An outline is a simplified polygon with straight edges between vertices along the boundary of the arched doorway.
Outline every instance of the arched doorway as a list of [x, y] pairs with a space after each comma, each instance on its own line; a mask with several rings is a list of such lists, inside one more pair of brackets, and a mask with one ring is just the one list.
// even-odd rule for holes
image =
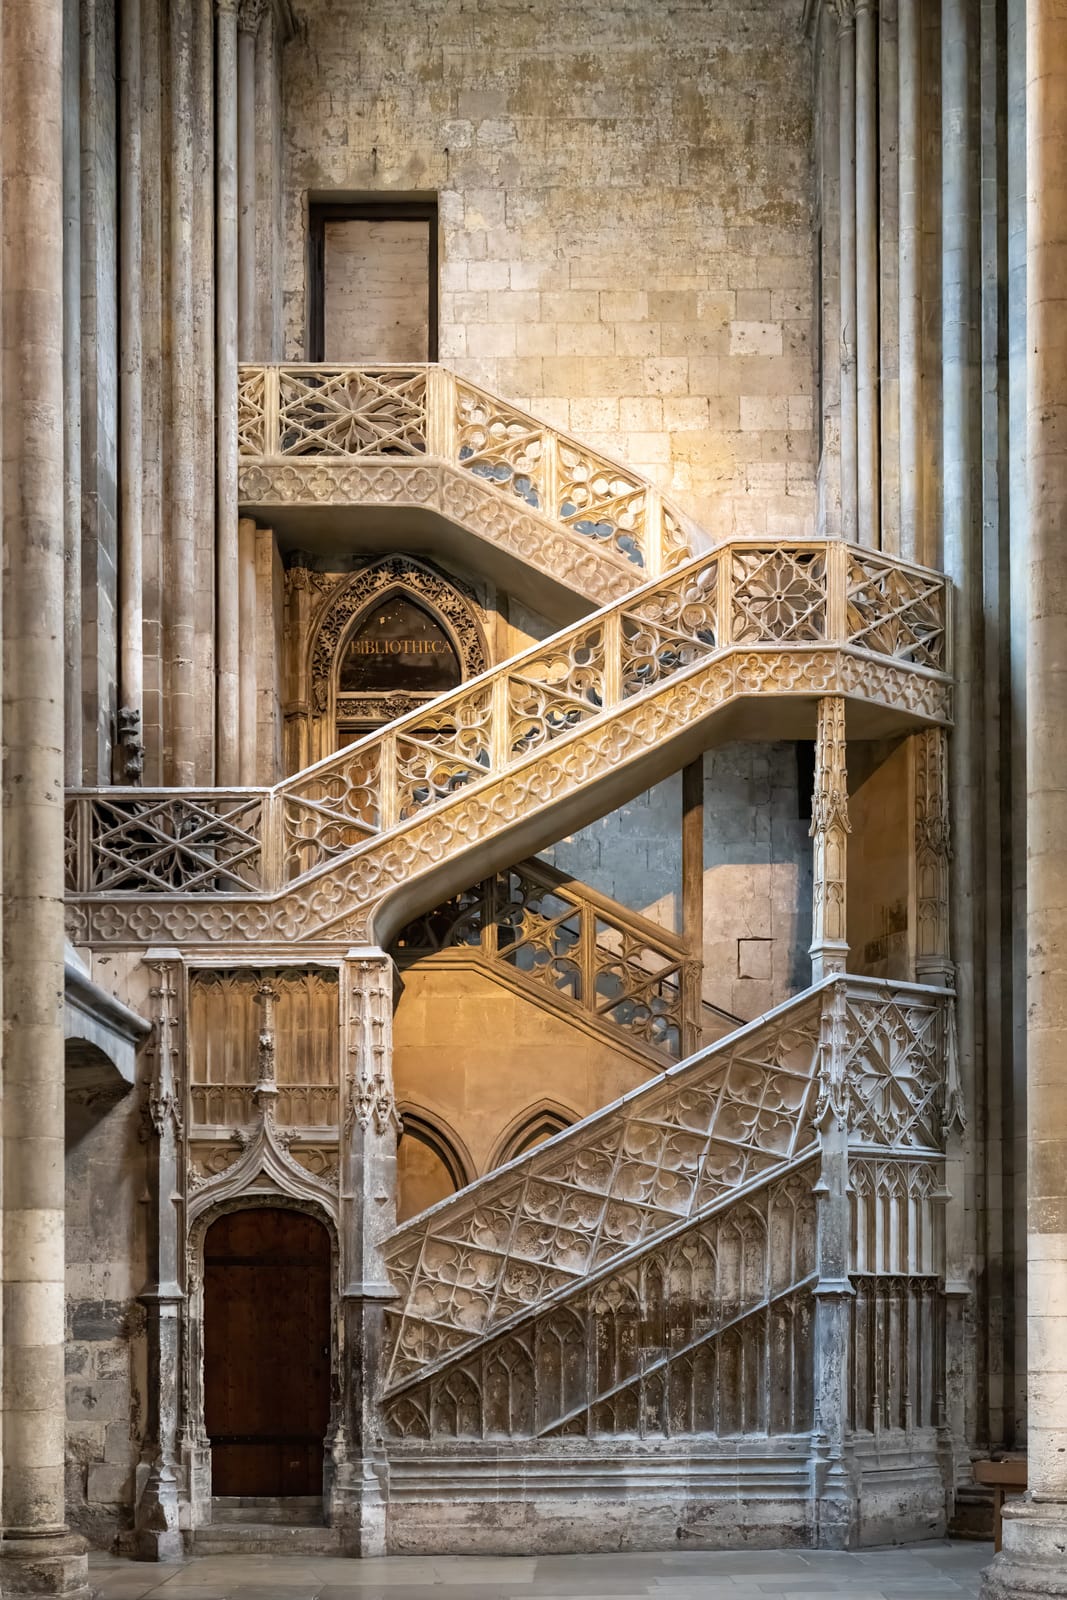
[[331, 1240], [325, 1225], [303, 1213], [272, 1207], [255, 1207], [223, 1215], [209, 1226], [205, 1239], [203, 1324], [205, 1425], [212, 1449], [212, 1491], [215, 1496], [304, 1496], [322, 1493], [324, 1442], [329, 1422], [331, 1347]]

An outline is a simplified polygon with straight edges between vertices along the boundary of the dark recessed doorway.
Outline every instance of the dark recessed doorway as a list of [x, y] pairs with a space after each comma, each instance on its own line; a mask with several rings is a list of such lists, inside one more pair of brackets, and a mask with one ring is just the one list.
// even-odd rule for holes
[[322, 1493], [324, 1444], [330, 1409], [331, 1243], [326, 1227], [309, 1216], [277, 1208], [251, 1208], [225, 1215], [209, 1226], [205, 1242], [204, 1307], [205, 1426], [212, 1448], [212, 1491], [214, 1496], [304, 1496]]

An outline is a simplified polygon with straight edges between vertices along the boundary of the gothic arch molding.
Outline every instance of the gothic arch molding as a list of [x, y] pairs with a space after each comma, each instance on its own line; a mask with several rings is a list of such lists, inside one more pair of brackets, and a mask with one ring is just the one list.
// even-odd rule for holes
[[514, 1159], [534, 1145], [563, 1131], [581, 1119], [578, 1113], [555, 1100], [546, 1098], [526, 1108], [505, 1127], [496, 1144], [486, 1171], [491, 1171]]
[[464, 680], [477, 675], [488, 668], [490, 656], [472, 592], [457, 579], [445, 575], [426, 563], [407, 556], [387, 556], [350, 575], [330, 595], [315, 621], [309, 643], [308, 670], [314, 708], [318, 716], [328, 713], [337, 663], [349, 639], [358, 629], [370, 608], [397, 592], [418, 601], [442, 627], [456, 649]]

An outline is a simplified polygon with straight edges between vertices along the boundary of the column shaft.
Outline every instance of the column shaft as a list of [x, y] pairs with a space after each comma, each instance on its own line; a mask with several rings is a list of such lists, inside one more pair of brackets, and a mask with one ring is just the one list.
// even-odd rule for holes
[[64, 625], [65, 783], [71, 787], [82, 784], [82, 708], [81, 551], [82, 524], [81, 425], [81, 138], [80, 109], [80, 0], [64, 0], [63, 81], [63, 196], [64, 218], [63, 270], [65, 498], [65, 586]]
[[986, 1596], [1067, 1596], [1067, 1227], [1067, 919], [1067, 746], [1062, 735], [1067, 693], [1067, 292], [1067, 0], [1029, 0], [1027, 8], [1027, 182], [1026, 247], [1028, 616], [1026, 728], [1027, 744], [1027, 1235], [1028, 1493], [1004, 1512], [1004, 1548], [986, 1575]]
[[217, 452], [216, 559], [217, 717], [217, 782], [229, 786], [240, 781], [240, 717], [238, 684], [240, 667], [237, 455], [238, 230], [238, 49], [237, 0], [217, 0], [216, 45], [216, 445]]
[[899, 124], [899, 327], [900, 553], [906, 560], [925, 560], [922, 520], [922, 195], [922, 66], [919, 0], [900, 0], [898, 18]]
[[3, 1191], [3, 1470], [0, 1582], [5, 1596], [44, 1591], [89, 1597], [83, 1542], [65, 1537], [64, 1035], [62, 1010], [64, 982], [63, 858], [64, 470], [62, 0], [5, 0], [2, 23], [3, 191], [2, 302], [3, 681], [4, 807], [2, 862], [4, 914]]
[[846, 880], [848, 820], [846, 757], [845, 702], [842, 696], [824, 696], [818, 701], [815, 774], [811, 830], [813, 842], [813, 937], [810, 949], [813, 981], [846, 970], [848, 949], [846, 934]]
[[169, 76], [167, 255], [165, 326], [169, 331], [167, 414], [164, 429], [166, 445], [165, 503], [168, 517], [164, 571], [164, 658], [168, 668], [166, 719], [164, 738], [164, 783], [189, 786], [196, 782], [195, 608], [196, 592], [196, 446], [193, 316], [193, 159], [190, 132], [193, 105], [192, 20], [188, 6], [167, 8], [169, 56], [165, 69]]
[[142, 177], [141, 109], [142, 105], [141, 0], [122, 0], [120, 21], [119, 106], [119, 425], [119, 707], [114, 773], [119, 783], [139, 780], [143, 763], [143, 528], [142, 275], [141, 194]]
[[256, 135], [256, 42], [262, 6], [244, 1], [239, 18], [237, 74], [238, 174], [238, 252], [239, 274], [238, 299], [238, 360], [251, 361], [256, 358], [256, 230], [258, 157]]
[[258, 651], [257, 628], [256, 547], [257, 528], [253, 519], [241, 518], [239, 524], [239, 573], [238, 592], [241, 671], [239, 685], [239, 782], [243, 785], [254, 785], [257, 780]]
[[856, 141], [855, 146], [857, 469], [858, 490], [857, 517], [859, 542], [875, 548], [881, 545], [880, 421], [879, 386], [879, 234], [878, 131], [878, 20], [874, 0], [861, 0], [855, 9], [855, 48]]
[[857, 299], [856, 120], [856, 39], [854, 18], [849, 3], [842, 7], [839, 41], [839, 130], [840, 312], [841, 526], [843, 538], [856, 541], [858, 535], [858, 472], [856, 338]]

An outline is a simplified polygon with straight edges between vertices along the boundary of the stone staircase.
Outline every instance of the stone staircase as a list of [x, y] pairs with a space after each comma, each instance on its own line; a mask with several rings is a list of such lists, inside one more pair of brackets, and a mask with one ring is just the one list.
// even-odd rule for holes
[[[494, 1550], [505, 1526], [512, 1550], [759, 1541], [845, 1544], [864, 1526], [929, 1529], [943, 1514], [944, 1131], [959, 1109], [946, 992], [841, 976], [824, 980], [768, 1014], [696, 1050], [703, 1020], [691, 964], [666, 934], [528, 858], [694, 759], [714, 737], [812, 738], [820, 701], [848, 702], [849, 736], [870, 739], [950, 721], [946, 584], [938, 573], [837, 541], [734, 541], [710, 549], [648, 482], [441, 369], [243, 368], [240, 413], [242, 510], [270, 521], [369, 510], [376, 549], [400, 526], [477, 539], [488, 571], [519, 573], [580, 619], [420, 709], [270, 788], [72, 791], [68, 808], [68, 917], [72, 942], [96, 950], [173, 947], [190, 960], [266, 966], [345, 951], [348, 1113], [336, 1117], [338, 1188], [301, 1168], [265, 1109], [238, 1159], [186, 1191], [189, 1226], [250, 1183], [336, 1212], [347, 1273], [370, 1281], [383, 1255], [396, 1296], [357, 1431], [376, 1441], [363, 1460], [340, 1459], [334, 1511], [370, 1471], [391, 1549]], [[384, 947], [455, 895], [488, 966], [663, 1067], [648, 1083], [389, 1234], [354, 1188], [341, 1130], [384, 1172], [396, 1134], [388, 1075], [391, 1010]], [[215, 1505], [196, 1549], [336, 1549], [338, 1535], [288, 1503]]]
[[725, 738], [749, 726], [767, 737], [812, 737], [816, 699], [836, 695], [850, 701], [850, 732], [872, 737], [949, 719], [944, 582], [939, 576], [842, 543], [812, 541], [799, 546], [731, 543], [672, 572], [269, 790], [102, 790], [71, 793], [68, 818], [70, 936], [75, 944], [291, 945], [312, 939], [386, 944], [405, 922], [469, 885], [475, 861], [482, 873], [498, 871], [631, 798], [703, 750], [716, 728]]
[[[491, 1549], [484, 1520], [505, 1504], [524, 1508], [508, 1525], [522, 1548], [595, 1548], [627, 1517], [619, 1542], [637, 1547], [670, 1544], [681, 1526], [697, 1542], [744, 1543], [752, 1530], [792, 1543], [848, 1543], [866, 1520], [887, 1528], [902, 1459], [943, 1522], [945, 1508], [938, 1345], [943, 1288], [938, 1211], [943, 1194], [944, 1130], [953, 1113], [950, 996], [928, 988], [837, 976], [824, 981], [409, 1222], [384, 1244], [394, 1290], [382, 1400], [398, 1547], [425, 1548], [431, 1514], [440, 1549]], [[868, 1457], [870, 1406], [882, 1426], [880, 1456]]]

